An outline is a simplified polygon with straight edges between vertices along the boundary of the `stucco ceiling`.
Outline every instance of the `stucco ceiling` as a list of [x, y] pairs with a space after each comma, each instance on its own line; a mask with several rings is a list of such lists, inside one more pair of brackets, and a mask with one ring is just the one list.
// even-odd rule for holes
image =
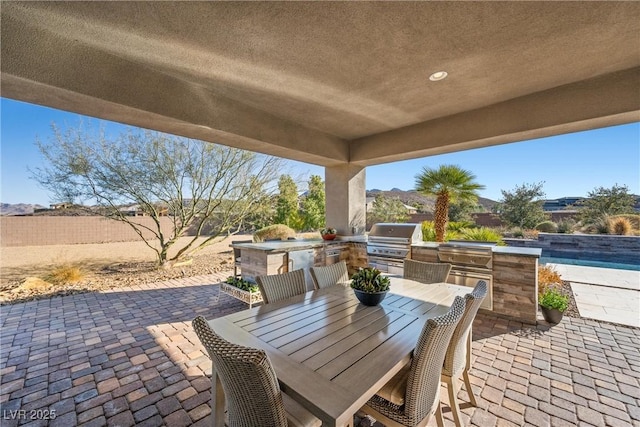
[[[640, 2], [127, 2], [3, 2], [1, 6], [1, 96], [327, 166], [349, 162], [363, 166], [640, 120]], [[429, 74], [443, 70], [450, 74], [444, 81], [431, 82]]]

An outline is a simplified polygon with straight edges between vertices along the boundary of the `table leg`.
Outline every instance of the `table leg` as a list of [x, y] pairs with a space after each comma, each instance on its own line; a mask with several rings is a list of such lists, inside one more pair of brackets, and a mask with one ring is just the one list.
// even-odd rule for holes
[[216, 371], [215, 366], [212, 361], [212, 368], [211, 379], [212, 383], [211, 390], [211, 399], [212, 415], [213, 427], [224, 427], [225, 411], [225, 399], [224, 392]]

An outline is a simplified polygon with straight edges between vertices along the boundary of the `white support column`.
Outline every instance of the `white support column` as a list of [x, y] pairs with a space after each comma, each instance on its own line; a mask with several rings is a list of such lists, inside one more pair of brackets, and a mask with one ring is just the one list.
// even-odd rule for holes
[[326, 218], [326, 225], [336, 228], [339, 235], [361, 235], [365, 233], [366, 217], [366, 175], [364, 167], [348, 164], [337, 166], [325, 167]]

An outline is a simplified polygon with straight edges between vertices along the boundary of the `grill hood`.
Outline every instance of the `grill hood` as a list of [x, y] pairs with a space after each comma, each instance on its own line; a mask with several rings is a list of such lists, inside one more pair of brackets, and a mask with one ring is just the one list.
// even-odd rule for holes
[[412, 244], [422, 242], [422, 231], [421, 224], [413, 223], [378, 223], [373, 225], [369, 233], [369, 242], [374, 241], [400, 241]]

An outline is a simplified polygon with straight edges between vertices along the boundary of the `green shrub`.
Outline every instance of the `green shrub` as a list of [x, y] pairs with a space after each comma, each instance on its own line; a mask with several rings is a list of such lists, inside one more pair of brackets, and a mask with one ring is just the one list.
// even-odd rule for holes
[[607, 215], [603, 215], [595, 220], [592, 224], [594, 228], [596, 233], [601, 234], [608, 234], [609, 232], [609, 218]]
[[296, 237], [296, 232], [289, 227], [283, 224], [277, 224], [268, 226], [256, 231], [253, 236], [254, 242], [263, 242], [266, 240], [276, 239], [285, 240]]
[[432, 229], [423, 229], [423, 241], [427, 241], [434, 242], [436, 241], [436, 236], [435, 229], [431, 228]]
[[575, 222], [574, 221], [570, 219], [565, 219], [567, 220], [560, 220], [557, 225], [557, 233], [572, 234], [574, 231], [575, 226]]
[[496, 242], [499, 244], [503, 244], [502, 238], [501, 234], [494, 230], [486, 227], [479, 227], [481, 228], [470, 229], [466, 229], [462, 231], [461, 236], [463, 240], [475, 241], [486, 242]]
[[[435, 241], [435, 226], [433, 221], [424, 220], [421, 224], [422, 231], [423, 235], [423, 240], [428, 241]], [[433, 235], [433, 239], [432, 240], [431, 235]]]
[[259, 292], [259, 287], [255, 284], [238, 277], [230, 276], [226, 279], [226, 283], [245, 291], [252, 293]]
[[[423, 221], [422, 224], [423, 241], [431, 241], [436, 242], [436, 236], [435, 229], [433, 221]], [[446, 241], [458, 239], [460, 238], [460, 234], [458, 231], [447, 228], [445, 232], [444, 240]]]
[[524, 236], [524, 232], [521, 228], [517, 227], [515, 227], [512, 231], [513, 236], [516, 238], [523, 238]]
[[465, 229], [477, 228], [476, 224], [470, 221], [452, 221], [447, 223], [447, 230], [459, 232], [461, 232]]
[[552, 233], [556, 233], [558, 228], [556, 224], [552, 221], [544, 221], [536, 225], [535, 229], [541, 232]]

